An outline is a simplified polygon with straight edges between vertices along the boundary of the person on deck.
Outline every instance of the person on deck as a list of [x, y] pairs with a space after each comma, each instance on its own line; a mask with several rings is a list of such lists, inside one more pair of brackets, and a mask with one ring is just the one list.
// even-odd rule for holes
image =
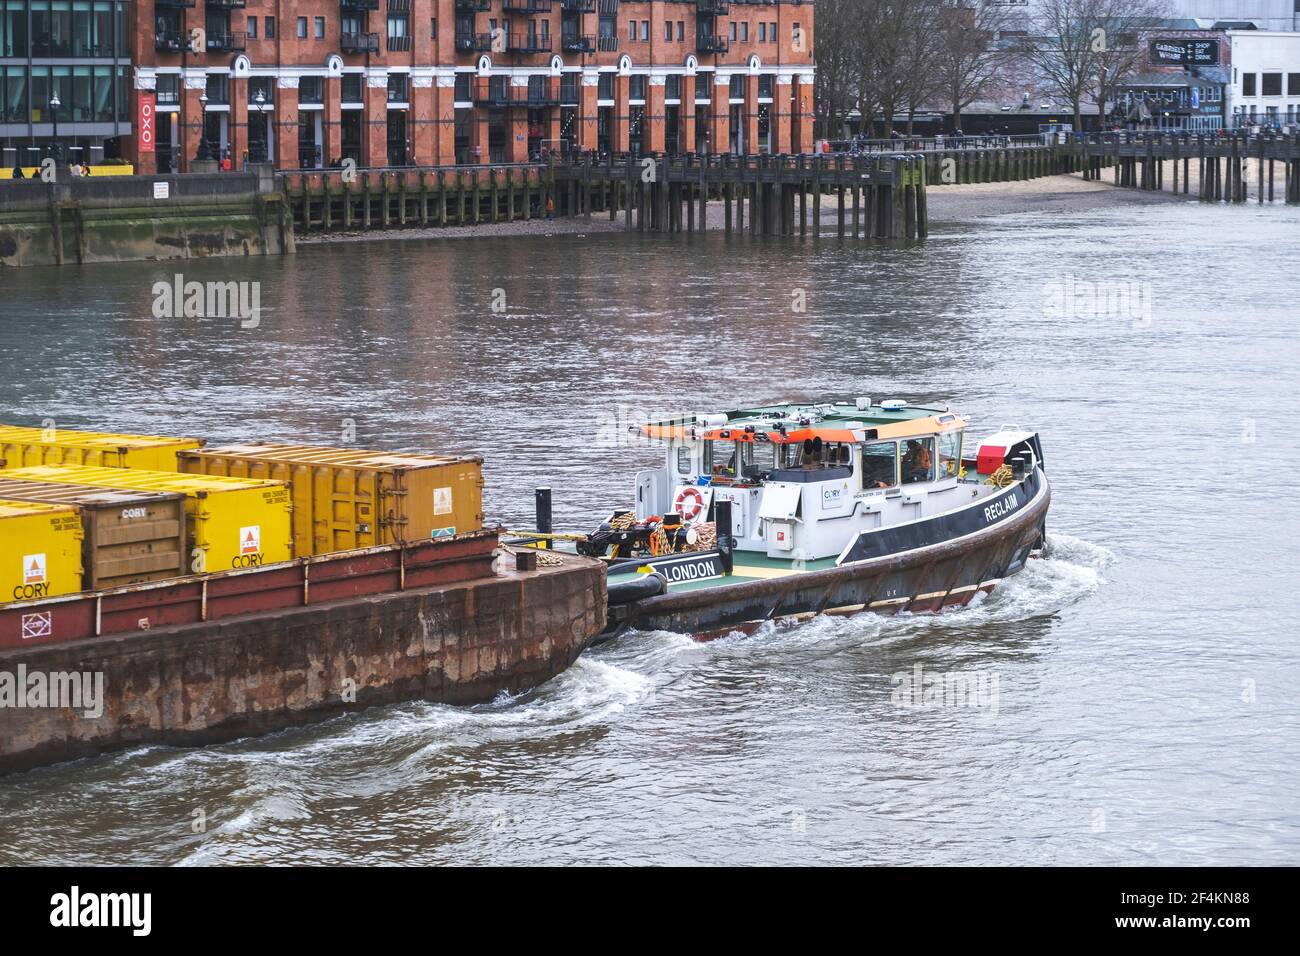
[[17, 162], [13, 168], [12, 175], [12, 179], [24, 179], [25, 177], [22, 167]]

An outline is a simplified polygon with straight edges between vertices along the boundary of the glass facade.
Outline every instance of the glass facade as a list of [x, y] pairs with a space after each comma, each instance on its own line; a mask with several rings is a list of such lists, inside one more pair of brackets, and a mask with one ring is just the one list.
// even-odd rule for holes
[[90, 162], [118, 154], [113, 128], [105, 129], [104, 124], [132, 124], [131, 112], [128, 19], [127, 3], [120, 0], [0, 0], [0, 144], [4, 162], [34, 162], [50, 153], [56, 125], [61, 156]]

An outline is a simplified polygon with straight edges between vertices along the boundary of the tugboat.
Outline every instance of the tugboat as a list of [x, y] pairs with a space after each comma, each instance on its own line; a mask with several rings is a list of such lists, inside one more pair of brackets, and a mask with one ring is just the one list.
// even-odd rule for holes
[[609, 623], [601, 637], [607, 640], [629, 629], [678, 631], [704, 639], [736, 631], [749, 632], [766, 621], [810, 618], [819, 614], [933, 612], [970, 602], [979, 592], [989, 592], [1043, 549], [1050, 494], [1038, 433], [1008, 424], [969, 447], [966, 419], [945, 408], [859, 398], [852, 403], [778, 404], [643, 424], [632, 430], [666, 444], [665, 465], [635, 475], [635, 508], [617, 510], [591, 534], [570, 536], [579, 552], [607, 561]]

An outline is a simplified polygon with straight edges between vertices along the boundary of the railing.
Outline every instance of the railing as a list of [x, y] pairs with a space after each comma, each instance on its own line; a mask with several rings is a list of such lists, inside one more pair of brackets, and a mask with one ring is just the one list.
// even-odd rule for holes
[[706, 15], [726, 15], [729, 11], [729, 4], [728, 0], [696, 0], [696, 4], [697, 14]]
[[348, 54], [379, 54], [379, 38], [377, 33], [357, 33], [355, 34], [342, 34], [340, 41], [341, 52]]
[[209, 33], [206, 38], [206, 49], [210, 52], [243, 52], [246, 48], [246, 33], [215, 34]]
[[928, 137], [907, 136], [885, 139], [873, 139], [833, 140], [828, 143], [833, 152], [852, 155], [909, 151], [1005, 148], [1023, 146], [1039, 146], [1045, 143], [1044, 137], [1050, 137], [1055, 134], [1036, 134], [1014, 135], [991, 134], [987, 135], [940, 136]]
[[562, 37], [561, 46], [563, 53], [591, 53], [596, 51], [596, 36], [579, 36], [566, 34]]
[[187, 47], [187, 40], [183, 35], [176, 31], [167, 30], [155, 32], [155, 51], [162, 52], [179, 53]]
[[697, 52], [704, 53], [722, 54], [727, 52], [728, 48], [728, 41], [724, 37], [714, 35], [701, 34], [697, 36]]
[[180, 99], [180, 95], [178, 90], [156, 90], [155, 97], [156, 104], [160, 106], [169, 105], [179, 105]]
[[587, 13], [595, 12], [596, 6], [596, 0], [561, 0], [561, 9], [568, 12]]
[[598, 50], [601, 52], [616, 52], [619, 48], [619, 38], [616, 36], [598, 36], [597, 41]]
[[196, 0], [155, 0], [155, 6], [163, 8], [192, 8], [196, 6]]
[[485, 12], [491, 9], [491, 0], [455, 0], [455, 10], [462, 12]]
[[386, 49], [390, 52], [410, 52], [412, 43], [411, 36], [406, 36], [388, 36], [387, 39]]
[[458, 33], [455, 38], [455, 49], [460, 52], [484, 52], [492, 50], [493, 37], [491, 33], [468, 34]]
[[528, 14], [550, 12], [552, 8], [552, 0], [502, 0], [502, 7], [503, 11], [515, 12]]
[[205, 5], [210, 8], [219, 9], [228, 9], [245, 8], [247, 5], [247, 0], [205, 0]]
[[340, 0], [341, 9], [353, 12], [362, 12], [378, 10], [380, 5], [379, 0]]
[[485, 94], [475, 97], [475, 105], [499, 108], [523, 107], [532, 108], [541, 108], [559, 105], [560, 100], [547, 92], [537, 93], [523, 87], [509, 87], [504, 90], [490, 90]]
[[551, 51], [551, 36], [545, 35], [524, 33], [524, 34], [513, 33], [508, 36], [506, 46], [507, 51], [519, 53], [545, 53]]

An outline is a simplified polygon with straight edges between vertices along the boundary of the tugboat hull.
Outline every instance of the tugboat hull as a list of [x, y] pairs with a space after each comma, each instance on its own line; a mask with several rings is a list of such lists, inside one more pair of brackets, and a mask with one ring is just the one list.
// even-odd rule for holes
[[1039, 469], [1013, 487], [1019, 502], [1009, 513], [995, 515], [981, 528], [961, 535], [967, 516], [958, 513], [933, 519], [934, 527], [913, 529], [919, 540], [933, 539], [945, 518], [959, 534], [901, 551], [779, 577], [662, 594], [610, 608], [610, 622], [602, 636], [605, 640], [627, 629], [660, 630], [690, 634], [705, 640], [736, 631], [751, 631], [768, 620], [808, 618], [820, 614], [931, 612], [968, 603], [979, 591], [990, 591], [1005, 578], [1019, 571], [1032, 553], [1043, 546], [1050, 491], [1045, 474]]

